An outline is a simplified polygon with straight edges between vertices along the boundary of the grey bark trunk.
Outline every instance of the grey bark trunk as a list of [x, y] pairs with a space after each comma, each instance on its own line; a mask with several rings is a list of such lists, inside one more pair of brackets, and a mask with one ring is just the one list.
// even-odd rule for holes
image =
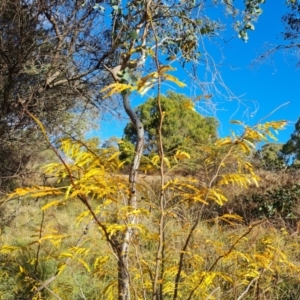
[[[135, 146], [135, 152], [129, 176], [130, 195], [128, 201], [127, 205], [133, 209], [137, 209], [137, 196], [136, 185], [138, 170], [140, 163], [141, 157], [143, 152], [144, 136], [144, 131], [143, 124], [134, 111], [131, 107], [129, 101], [129, 92], [126, 91], [122, 93], [123, 103], [124, 108], [131, 121], [135, 127], [137, 131], [137, 142]], [[129, 216], [127, 220], [128, 227], [124, 235], [119, 248], [118, 277], [118, 284], [119, 300], [130, 300], [130, 277], [128, 269], [129, 265], [129, 250], [130, 240], [132, 236], [134, 230], [131, 225], [134, 225], [136, 222], [136, 216]]]

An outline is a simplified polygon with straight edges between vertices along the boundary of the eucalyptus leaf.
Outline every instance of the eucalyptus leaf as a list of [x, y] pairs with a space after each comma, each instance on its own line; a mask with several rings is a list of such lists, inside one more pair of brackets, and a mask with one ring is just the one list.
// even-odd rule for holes
[[129, 36], [134, 39], [138, 39], [139, 36], [137, 32], [133, 30], [134, 31], [130, 31], [129, 34]]
[[132, 81], [131, 80], [131, 77], [129, 73], [124, 73], [122, 77], [123, 79], [124, 80], [128, 82]]

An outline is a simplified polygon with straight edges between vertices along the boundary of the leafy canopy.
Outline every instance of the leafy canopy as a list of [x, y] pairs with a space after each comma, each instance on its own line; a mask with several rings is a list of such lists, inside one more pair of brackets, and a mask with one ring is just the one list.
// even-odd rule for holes
[[[173, 155], [179, 148], [190, 153], [193, 149], [193, 145], [198, 144], [205, 144], [217, 137], [217, 120], [211, 117], [204, 117], [195, 111], [193, 101], [182, 94], [178, 94], [174, 92], [168, 92], [166, 96], [160, 96], [161, 105], [164, 115], [164, 120], [162, 128], [163, 141], [164, 145], [163, 145], [166, 155]], [[145, 136], [145, 154], [157, 152], [158, 129], [160, 120], [158, 107], [156, 98], [149, 98], [148, 100], [137, 108], [137, 114], [144, 124]], [[124, 139], [134, 144], [135, 144], [137, 138], [136, 131], [132, 124], [133, 123], [128, 123], [124, 130]]]
[[289, 161], [294, 165], [298, 165], [300, 160], [300, 118], [299, 118], [295, 125], [295, 127], [294, 131], [291, 136], [289, 140], [283, 145], [282, 150], [283, 155], [285, 155], [286, 156], [288, 161]]

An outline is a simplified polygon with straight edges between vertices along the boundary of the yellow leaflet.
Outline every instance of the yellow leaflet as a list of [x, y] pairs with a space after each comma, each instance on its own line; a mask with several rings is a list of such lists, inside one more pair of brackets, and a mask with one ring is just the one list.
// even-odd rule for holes
[[97, 257], [95, 261], [93, 266], [95, 269], [99, 267], [109, 261], [109, 256], [106, 256], [102, 257]]
[[247, 154], [250, 154], [251, 153], [251, 149], [247, 144], [246, 142], [242, 141], [241, 140], [238, 144], [243, 152]]
[[[185, 84], [177, 79], [177, 78], [169, 74], [164, 74], [163, 77], [167, 80], [173, 82], [179, 86], [180, 87], [184, 87], [187, 85]], [[188, 108], [190, 108], [194, 110], [195, 110], [193, 106], [190, 105]]]
[[60, 240], [67, 237], [67, 235], [60, 235], [48, 234], [44, 236], [40, 239], [43, 240], [51, 239], [49, 240], [55, 240], [59, 239]]
[[175, 155], [174, 156], [176, 159], [181, 160], [185, 159], [189, 159], [191, 158], [189, 153], [185, 152], [186, 151], [177, 150]]
[[195, 106], [193, 102], [194, 101], [188, 100], [186, 101], [184, 101], [183, 106], [184, 107], [191, 110], [195, 111]]
[[21, 273], [25, 273], [25, 270], [20, 264], [19, 267]]
[[85, 166], [86, 164], [90, 163], [93, 158], [91, 157], [90, 153], [81, 153], [80, 156], [77, 156], [76, 161], [76, 166], [81, 167]]
[[55, 171], [59, 168], [61, 168], [61, 163], [50, 163], [44, 166], [41, 167], [46, 170], [44, 171], [47, 173], [51, 173]]
[[163, 65], [161, 66], [160, 66], [158, 71], [160, 75], [161, 75], [166, 72], [168, 71], [172, 71], [177, 70], [169, 65]]
[[209, 198], [213, 200], [220, 205], [224, 205], [222, 204], [227, 201], [227, 198], [218, 190], [210, 189], [209, 192]]
[[[126, 210], [128, 215], [149, 215], [149, 211], [145, 209], [128, 209], [128, 207], [126, 207], [121, 210]], [[137, 228], [139, 228], [138, 225]]]
[[155, 57], [155, 52], [151, 49], [153, 48], [150, 48], [146, 50], [146, 53], [152, 57]]
[[176, 178], [173, 180], [169, 180], [168, 183], [167, 181], [163, 187], [163, 189], [165, 189], [171, 185], [173, 184], [176, 185], [179, 180]]
[[70, 185], [65, 193], [65, 198], [68, 199], [70, 195], [70, 193], [73, 187], [74, 186]]
[[171, 168], [171, 165], [169, 159], [166, 157], [163, 158], [163, 159], [168, 168]]
[[247, 127], [245, 131], [244, 138], [247, 139], [248, 139], [259, 142], [260, 141], [264, 140], [267, 141], [267, 139], [264, 135], [259, 132], [248, 127]]
[[114, 154], [113, 154], [109, 157], [107, 161], [109, 162], [114, 159], [118, 157], [121, 153], [122, 152], [114, 152]]
[[202, 272], [202, 277], [203, 275], [204, 279], [201, 285], [206, 286], [204, 287], [210, 286], [213, 282], [216, 276], [216, 273], [212, 272]]
[[48, 203], [41, 208], [41, 210], [46, 210], [51, 207], [53, 206], [57, 206], [61, 204], [63, 204], [67, 201], [63, 200], [57, 200], [53, 201], [50, 201], [52, 202]]
[[111, 283], [107, 286], [105, 288], [103, 292], [104, 295], [106, 300], [115, 300], [115, 291], [117, 287], [116, 286], [116, 282], [112, 282], [114, 283]]
[[232, 260], [237, 258], [242, 259], [242, 260], [247, 262], [250, 263], [251, 259], [249, 258], [252, 258], [248, 255], [244, 253], [239, 251], [234, 250], [230, 252], [224, 259], [230, 262], [231, 261], [232, 263]]
[[151, 158], [151, 162], [155, 165], [156, 165], [160, 162], [160, 158], [159, 155], [156, 155]]
[[232, 220], [230, 219], [238, 221], [243, 221], [243, 218], [237, 215], [224, 214], [224, 215], [218, 217], [215, 219], [224, 220], [222, 221], [226, 222], [231, 225], [234, 225], [234, 222], [230, 221]]
[[215, 144], [218, 148], [219, 147], [226, 145], [232, 144], [232, 141], [230, 137], [225, 137], [227, 138], [219, 139], [217, 140]]
[[[137, 85], [137, 89], [140, 94], [143, 95], [151, 88], [152, 88], [158, 77], [158, 73], [157, 72], [153, 72], [138, 80]], [[147, 81], [150, 80], [149, 82]]]
[[241, 186], [241, 187], [245, 187], [247, 188], [250, 183], [250, 179], [249, 179], [247, 174], [242, 174], [239, 173], [235, 174], [228, 174], [222, 175], [222, 179], [219, 181], [219, 185], [237, 184]]
[[[145, 49], [144, 48], [143, 46], [139, 46], [135, 48], [133, 48], [129, 50], [128, 55], [138, 52], [140, 52]], [[126, 55], [127, 55], [127, 54], [123, 54]]]
[[51, 145], [52, 145], [48, 137], [45, 129], [42, 123], [41, 122], [41, 121], [28, 111], [27, 112], [30, 116], [30, 117], [34, 119], [34, 120], [38, 125], [42, 131], [43, 134], [47, 142]]
[[260, 181], [260, 178], [254, 174], [251, 176], [252, 181], [254, 182], [257, 187], [259, 186], [258, 181], [259, 179]]
[[[269, 136], [271, 138], [276, 141], [278, 140], [272, 133], [268, 131], [267, 133]], [[276, 131], [276, 133], [277, 133], [277, 132]]]
[[64, 272], [62, 271], [66, 268], [66, 264], [64, 264], [58, 267], [58, 269], [57, 275], [58, 275], [62, 272]]
[[243, 218], [241, 216], [234, 214], [225, 214], [221, 216], [222, 218], [227, 219], [233, 219], [239, 221], [243, 221]]
[[197, 193], [202, 194], [207, 190], [203, 189], [205, 190], [202, 189], [199, 189], [195, 186], [191, 184], [187, 183], [182, 182], [184, 183], [179, 182], [177, 185], [178, 188], [187, 188]]
[[127, 228], [127, 225], [122, 225], [114, 224], [107, 227], [107, 232], [111, 235], [115, 234], [117, 232], [125, 232]]
[[59, 257], [68, 257], [72, 258], [75, 256], [71, 253], [68, 252], [64, 252], [60, 254]]
[[130, 85], [117, 82], [116, 82], [102, 89], [100, 92], [106, 92], [108, 90], [110, 91], [103, 97], [105, 98], [111, 96], [115, 94], [118, 94], [122, 92], [123, 91], [128, 90], [132, 91], [136, 89], [137, 88]]
[[91, 272], [91, 270], [89, 266], [85, 261], [80, 258], [78, 260], [85, 268], [88, 272]]
[[75, 246], [71, 248], [71, 251], [73, 251], [77, 254], [82, 254], [87, 255], [90, 251], [90, 249], [82, 247], [77, 247]]
[[248, 145], [254, 149], [256, 149], [256, 147], [253, 143], [246, 139], [243, 139], [244, 142], [248, 144]]
[[174, 291], [174, 282], [166, 281], [168, 282], [164, 282], [163, 287], [163, 294], [166, 295], [172, 295]]
[[[159, 70], [159, 72], [153, 72], [145, 76], [138, 80], [137, 84], [137, 88], [138, 92], [143, 95], [144, 94], [153, 86], [159, 76], [161, 76], [165, 78], [165, 79], [175, 83], [176, 84], [180, 87], [182, 87], [187, 86], [176, 78], [176, 77], [169, 74], [165, 74], [165, 72], [170, 70], [174, 70], [172, 67], [168, 66], [161, 66]], [[136, 89], [136, 88], [132, 88], [135, 89]]]
[[17, 188], [14, 193], [10, 194], [9, 198], [10, 197], [11, 198], [15, 196], [23, 196], [28, 194], [32, 194], [33, 197], [40, 197], [48, 195], [59, 195], [63, 194], [60, 190], [55, 188], [49, 187], [28, 187], [26, 188]]
[[286, 126], [287, 122], [288, 121], [282, 120], [280, 121], [276, 121], [266, 122], [266, 123], [261, 125], [261, 128], [268, 129], [266, 128], [271, 128], [275, 130], [282, 129]]

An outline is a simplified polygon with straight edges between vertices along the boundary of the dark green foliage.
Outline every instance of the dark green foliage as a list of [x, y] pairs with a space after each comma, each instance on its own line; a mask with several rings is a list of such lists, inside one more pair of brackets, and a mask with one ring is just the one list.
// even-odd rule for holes
[[292, 185], [287, 185], [272, 189], [263, 193], [255, 193], [247, 195], [242, 195], [238, 196], [233, 199], [233, 204], [235, 212], [241, 215], [244, 219], [247, 224], [251, 223], [251, 222], [260, 218], [267, 218], [274, 221], [278, 222], [279, 221], [282, 227], [284, 221], [284, 225], [295, 226], [299, 217], [297, 212], [297, 208], [300, 203], [300, 184], [294, 184]]
[[295, 125], [295, 129], [287, 143], [283, 145], [282, 150], [283, 155], [285, 155], [291, 164], [291, 165], [295, 167], [295, 166], [299, 165], [300, 157], [300, 118], [299, 118]]
[[300, 161], [300, 117], [295, 125], [294, 131], [291, 135], [290, 139], [284, 144], [267, 143], [257, 152], [254, 158], [257, 166], [266, 170], [279, 170], [287, 167], [298, 168]]
[[284, 15], [282, 19], [285, 26], [285, 30], [283, 33], [284, 39], [290, 42], [290, 44], [288, 45], [282, 45], [281, 48], [285, 49], [290, 49], [295, 50], [296, 55], [297, 55], [300, 41], [299, 39], [300, 35], [300, 21], [299, 17], [300, 11], [300, 4], [298, 0], [289, 0], [291, 1], [287, 1], [289, 9], [288, 13]]
[[[162, 129], [164, 151], [167, 156], [171, 156], [179, 149], [187, 152], [193, 155], [194, 146], [197, 145], [207, 144], [217, 136], [217, 123], [216, 119], [209, 117], [204, 117], [192, 109], [192, 100], [183, 95], [170, 92], [165, 96], [161, 96], [161, 103], [164, 114], [164, 121]], [[159, 121], [159, 112], [156, 98], [150, 98], [143, 104], [137, 108], [137, 113], [144, 125], [145, 133], [145, 155], [150, 155], [157, 152], [157, 148]], [[137, 138], [135, 129], [131, 123], [128, 123], [124, 130], [124, 140], [129, 141], [134, 144]]]
[[262, 168], [266, 170], [280, 170], [286, 167], [286, 163], [284, 157], [284, 156], [281, 151], [282, 151], [283, 146], [282, 144], [268, 143], [267, 142], [255, 155], [254, 161], [255, 160], [256, 160], [256, 164], [258, 168]]
[[[82, 134], [87, 127], [82, 125], [84, 121], [78, 121], [80, 113], [91, 107], [88, 102], [92, 94], [98, 95], [98, 86], [96, 94], [91, 83], [87, 84], [87, 77], [89, 69], [94, 67], [89, 64], [87, 57], [83, 57], [87, 65], [79, 63], [83, 54], [79, 55], [83, 48], [89, 48], [91, 41], [88, 34], [92, 18], [96, 18], [96, 13], [91, 9], [87, 12], [78, 1], [44, 1], [2, 0], [0, 4], [0, 138], [0, 158], [6, 157], [5, 162], [0, 165], [0, 191], [12, 190], [16, 178], [27, 177], [27, 163], [31, 156], [36, 156], [37, 152], [46, 148], [44, 139], [31, 117], [27, 114], [26, 110], [41, 120], [53, 139], [63, 135], [69, 135], [76, 136], [79, 130]], [[72, 45], [71, 41], [76, 39], [76, 50]], [[93, 35], [93, 44], [97, 44], [97, 37]], [[94, 50], [100, 55], [99, 47], [95, 46]], [[80, 115], [80, 119], [87, 121], [86, 116]], [[79, 36], [84, 33], [84, 43]], [[90, 53], [89, 58], [96, 58]], [[53, 24], [58, 25], [55, 31]], [[66, 16], [61, 16], [63, 11]], [[100, 42], [104, 41], [103, 35]]]

